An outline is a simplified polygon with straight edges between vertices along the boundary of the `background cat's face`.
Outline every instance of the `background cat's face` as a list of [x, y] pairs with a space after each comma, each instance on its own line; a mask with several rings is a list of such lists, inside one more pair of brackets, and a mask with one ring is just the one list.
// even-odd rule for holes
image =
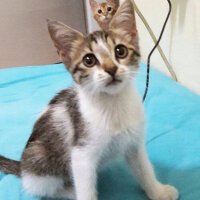
[[93, 11], [94, 18], [98, 21], [103, 22], [109, 22], [112, 18], [116, 12], [116, 9], [114, 4], [110, 4], [110, 3], [105, 2], [103, 3], [98, 4], [98, 6], [92, 9]]
[[126, 0], [120, 7], [115, 15], [109, 25], [108, 31], [98, 31], [88, 35], [84, 35], [59, 22], [53, 21], [49, 22], [49, 32], [63, 62], [73, 77], [76, 83], [89, 92], [98, 93], [103, 93], [115, 94], [121, 91], [126, 84], [131, 81], [132, 78], [135, 74], [138, 68], [138, 62], [140, 55], [138, 45], [138, 38], [133, 7], [130, 0]]

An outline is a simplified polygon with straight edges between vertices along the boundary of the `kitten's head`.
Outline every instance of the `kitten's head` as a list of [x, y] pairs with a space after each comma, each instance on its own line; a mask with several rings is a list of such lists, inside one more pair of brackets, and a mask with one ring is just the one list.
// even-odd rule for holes
[[90, 3], [94, 17], [97, 21], [97, 22], [108, 23], [109, 23], [116, 12], [116, 5], [115, 0], [108, 0], [105, 2], [99, 4], [94, 0], [90, 0]]
[[97, 31], [89, 35], [85, 35], [67, 26], [60, 22], [54, 21], [48, 21], [49, 32], [53, 41], [64, 64], [71, 74], [75, 82], [82, 88], [89, 92], [115, 94], [120, 92], [124, 87], [124, 86], [132, 81], [132, 77], [136, 74], [138, 67], [138, 62], [140, 55], [138, 45], [138, 37], [134, 13], [133, 6], [130, 0], [126, 0], [120, 7], [110, 23], [108, 31]]

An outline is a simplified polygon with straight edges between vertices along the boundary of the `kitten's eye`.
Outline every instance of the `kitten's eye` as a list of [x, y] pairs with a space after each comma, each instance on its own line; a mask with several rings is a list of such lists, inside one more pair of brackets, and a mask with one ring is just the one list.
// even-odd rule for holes
[[90, 68], [94, 66], [95, 65], [97, 61], [96, 57], [92, 54], [86, 54], [83, 58], [83, 62], [85, 66]]
[[101, 14], [102, 12], [101, 8], [100, 10], [99, 8], [98, 13]]
[[120, 44], [121, 45], [117, 45], [115, 48], [115, 53], [116, 57], [122, 59], [126, 57], [127, 57], [128, 53], [128, 50], [124, 45]]
[[112, 9], [111, 7], [108, 7], [107, 10], [108, 11], [110, 12]]

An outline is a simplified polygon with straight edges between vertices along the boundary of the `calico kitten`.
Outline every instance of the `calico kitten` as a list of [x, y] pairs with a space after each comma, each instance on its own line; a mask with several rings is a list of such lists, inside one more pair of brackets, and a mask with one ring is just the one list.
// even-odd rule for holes
[[141, 100], [133, 84], [132, 79], [138, 71], [138, 62], [140, 57], [138, 45], [138, 38], [132, 4], [130, 0], [126, 0], [119, 8], [109, 25], [108, 31], [97, 31], [89, 35], [85, 35], [57, 21], [48, 21], [49, 32], [63, 62], [71, 74], [75, 82], [74, 86], [61, 92], [51, 100], [46, 109], [36, 122], [34, 126], [32, 134], [29, 139], [25, 148], [20, 162], [11, 160], [0, 156], [0, 169], [6, 173], [12, 173], [18, 175], [22, 180], [22, 184], [25, 190], [32, 195], [39, 196], [45, 196], [54, 198], [59, 197], [63, 197], [80, 200], [97, 200], [96, 181], [97, 177], [97, 169], [109, 158], [119, 155], [125, 156], [133, 172], [144, 190], [150, 199], [155, 200], [176, 200], [178, 197], [178, 192], [174, 187], [161, 184], [156, 178], [153, 169], [146, 152], [144, 139], [145, 121], [143, 105]]
[[116, 1], [117, 0], [105, 0], [107, 1], [99, 4], [95, 1], [97, 0], [90, 0], [90, 3], [94, 18], [102, 29], [105, 30], [109, 29], [108, 28], [108, 26], [112, 18], [116, 12], [118, 7]]

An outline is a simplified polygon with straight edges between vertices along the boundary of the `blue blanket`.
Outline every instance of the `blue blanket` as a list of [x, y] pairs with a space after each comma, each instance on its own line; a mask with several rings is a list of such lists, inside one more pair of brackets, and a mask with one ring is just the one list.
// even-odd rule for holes
[[[181, 196], [181, 200], [200, 200], [200, 96], [197, 95], [183, 87], [164, 75], [153, 69], [152, 68], [151, 72], [149, 93], [145, 102], [145, 107], [147, 115], [147, 134], [146, 141], [148, 153], [153, 164], [158, 178], [161, 182], [171, 184], [179, 189]], [[19, 160], [25, 145], [31, 133], [34, 123], [41, 112], [53, 96], [62, 89], [68, 87], [73, 84], [72, 79], [62, 64], [55, 65], [26, 67], [0, 70], [0, 154], [13, 159]], [[121, 157], [105, 165], [99, 175], [98, 186], [99, 200], [145, 200], [147, 198], [138, 185], [125, 162]], [[0, 200], [35, 200], [36, 198], [30, 196], [23, 191], [20, 179], [12, 175], [7, 175], [0, 172]], [[140, 72], [135, 82], [142, 96], [145, 86], [146, 66], [141, 64]]]

